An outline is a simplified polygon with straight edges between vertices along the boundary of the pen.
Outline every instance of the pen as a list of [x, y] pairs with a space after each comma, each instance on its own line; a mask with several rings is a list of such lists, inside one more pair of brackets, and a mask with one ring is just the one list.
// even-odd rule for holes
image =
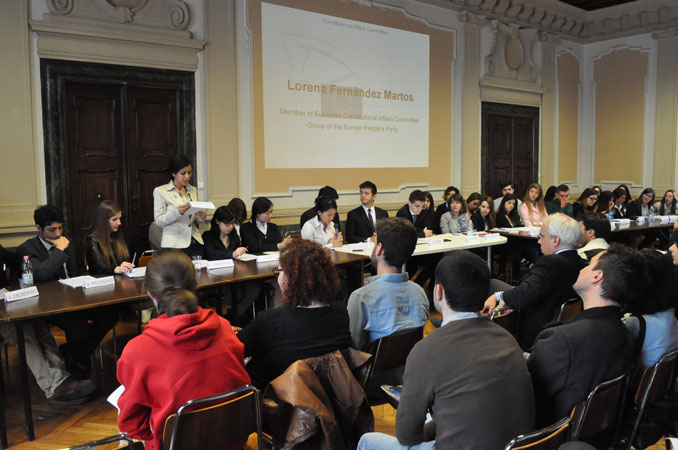
[[133, 256], [133, 258], [131, 262], [133, 264], [134, 264], [136, 257], [136, 253], [137, 255], [136, 251]]

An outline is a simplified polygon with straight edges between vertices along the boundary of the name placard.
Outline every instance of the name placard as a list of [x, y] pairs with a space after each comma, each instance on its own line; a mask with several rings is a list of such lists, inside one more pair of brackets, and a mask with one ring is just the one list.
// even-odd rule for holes
[[32, 286], [30, 287], [12, 291], [5, 291], [4, 294], [5, 302], [10, 302], [38, 296], [39, 294], [36, 286]]
[[145, 276], [146, 267], [138, 267], [131, 269], [129, 272], [125, 272], [125, 276], [129, 277], [130, 278], [141, 278]]
[[274, 262], [279, 260], [279, 254], [274, 254], [276, 255], [265, 255], [257, 256], [256, 261], [257, 264], [261, 263]]
[[667, 216], [669, 217], [670, 222], [673, 222], [672, 223], [677, 221], [678, 219], [678, 215], [671, 215]]
[[465, 237], [465, 242], [469, 243], [470, 242], [475, 242], [480, 241], [480, 237], [477, 235], [468, 235], [466, 236]]
[[668, 216], [659, 216], [660, 223], [669, 223], [670, 217]]
[[116, 284], [113, 276], [108, 276], [106, 277], [98, 278], [94, 278], [86, 280], [83, 284], [83, 288], [86, 289], [90, 288], [107, 286]]
[[483, 237], [486, 241], [494, 241], [499, 240], [501, 239], [501, 235], [497, 233], [489, 233]]
[[234, 267], [234, 263], [233, 259], [221, 259], [223, 260], [218, 260], [208, 261], [207, 264], [207, 268], [208, 272], [210, 270], [226, 268]]

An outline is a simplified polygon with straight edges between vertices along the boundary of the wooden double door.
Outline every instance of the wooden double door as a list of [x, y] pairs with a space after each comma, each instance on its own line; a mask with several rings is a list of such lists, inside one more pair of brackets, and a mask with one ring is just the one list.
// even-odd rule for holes
[[494, 198], [501, 197], [501, 185], [509, 181], [514, 184], [515, 194], [522, 200], [528, 185], [538, 180], [538, 138], [539, 108], [484, 102], [482, 102], [482, 178], [483, 191]]
[[[93, 77], [67, 77], [61, 80], [58, 100], [62, 113], [54, 120], [62, 131], [59, 137], [59, 147], [50, 149], [59, 155], [46, 155], [52, 166], [48, 171], [52, 176], [54, 189], [47, 189], [50, 202], [61, 206], [65, 213], [67, 232], [81, 250], [86, 236], [90, 233], [96, 207], [102, 200], [113, 200], [123, 208], [123, 231], [129, 247], [134, 251], [148, 250], [148, 229], [153, 220], [153, 188], [169, 181], [167, 170], [169, 158], [178, 153], [194, 154], [194, 146], [186, 145], [182, 112], [182, 86], [159, 82], [141, 82], [124, 76], [119, 78]], [[55, 176], [55, 162], [60, 163], [62, 177]]]

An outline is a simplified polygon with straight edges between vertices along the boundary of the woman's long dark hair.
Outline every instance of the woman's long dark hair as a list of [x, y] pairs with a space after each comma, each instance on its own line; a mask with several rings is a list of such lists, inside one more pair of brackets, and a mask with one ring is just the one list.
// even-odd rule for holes
[[593, 213], [597, 211], [598, 206], [597, 201], [594, 205], [593, 208], [589, 208], [586, 201], [588, 197], [593, 195], [600, 196], [594, 189], [590, 188], [586, 188], [575, 202], [579, 204], [583, 209], [584, 213]]
[[221, 231], [217, 222], [218, 221], [227, 224], [233, 223], [237, 220], [236, 214], [231, 207], [227, 206], [221, 206], [216, 209], [214, 214], [211, 220], [211, 225], [209, 233], [215, 235], [213, 236], [219, 237]]
[[268, 198], [264, 197], [259, 197], [254, 200], [252, 207], [251, 220], [254, 224], [256, 217], [260, 214], [265, 213], [274, 205]]
[[125, 241], [124, 236], [120, 228], [115, 232], [111, 232], [109, 223], [109, 219], [122, 211], [118, 204], [109, 200], [104, 200], [95, 208], [92, 230], [89, 236], [93, 238], [98, 242], [105, 260], [109, 264], [116, 265], [123, 261], [129, 259], [129, 251]]
[[[512, 194], [507, 194], [503, 196], [500, 206], [498, 214], [504, 215], [509, 218], [513, 226], [520, 226], [521, 220], [518, 211], [518, 202], [516, 197]], [[510, 200], [514, 200], [515, 202], [513, 210], [508, 214], [505, 210], [505, 203]]]
[[[676, 214], [676, 208], [678, 203], [678, 199], [676, 197], [676, 191], [672, 189], [668, 189], [662, 198], [660, 206], [660, 215], [667, 215], [671, 214], [672, 215]], [[673, 200], [668, 209], [668, 211], [665, 207], [665, 198], [667, 193], [671, 192], [673, 195]]]

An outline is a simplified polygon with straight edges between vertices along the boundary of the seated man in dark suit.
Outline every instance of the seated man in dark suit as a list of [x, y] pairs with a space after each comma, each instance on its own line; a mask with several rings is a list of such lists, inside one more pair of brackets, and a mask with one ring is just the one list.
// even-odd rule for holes
[[[333, 187], [329, 186], [325, 186], [319, 190], [318, 194], [318, 198], [323, 197], [328, 198], [332, 200], [337, 201], [339, 197], [337, 191]], [[300, 230], [308, 220], [315, 218], [317, 215], [317, 211], [314, 206], [303, 213], [300, 218]], [[340, 231], [340, 219], [338, 210], [333, 219], [335, 230]]]
[[[358, 449], [468, 449], [500, 449], [515, 436], [534, 430], [534, 402], [531, 381], [523, 355], [510, 333], [479, 314], [490, 280], [488, 265], [480, 258], [466, 251], [454, 251], [445, 256], [436, 268], [436, 284], [434, 290], [434, 304], [443, 316], [442, 326], [414, 346], [407, 359], [401, 396], [396, 418], [396, 437], [378, 433], [365, 433], [358, 444]], [[434, 436], [427, 435], [431, 425], [424, 426], [429, 410], [437, 426]]]
[[643, 258], [640, 252], [620, 244], [612, 244], [607, 250], [594, 256], [590, 264], [581, 270], [573, 289], [583, 298], [584, 311], [566, 323], [551, 323], [537, 337], [527, 362], [534, 385], [538, 420], [537, 427], [544, 426], [570, 414], [575, 404], [585, 399], [588, 394], [597, 384], [621, 375], [629, 370], [633, 361], [633, 342], [621, 320], [622, 316], [621, 308], [629, 301], [642, 294], [645, 288]]
[[[63, 234], [63, 217], [57, 209], [49, 204], [35, 209], [34, 219], [38, 232], [37, 236], [26, 241], [17, 248], [16, 252], [21, 258], [28, 256], [32, 264], [34, 280], [37, 283], [84, 275], [86, 271], [79, 261], [75, 247]], [[88, 377], [90, 369], [90, 355], [107, 333], [117, 323], [117, 312], [109, 308], [97, 308], [99, 309], [73, 312], [50, 317], [49, 321], [65, 331], [67, 343], [59, 348], [65, 360], [68, 371], [75, 376]]]
[[434, 234], [441, 234], [440, 226], [440, 222], [441, 218], [445, 213], [449, 211], [447, 203], [448, 198], [456, 194], [460, 193], [459, 189], [454, 186], [448, 186], [443, 193], [442, 197], [444, 201], [436, 207], [435, 215]]
[[433, 231], [426, 228], [427, 220], [426, 218], [422, 213], [426, 197], [424, 192], [420, 190], [413, 190], [409, 196], [408, 203], [404, 205], [397, 212], [396, 217], [401, 217], [413, 223], [417, 232], [418, 237], [429, 237], [433, 235]]
[[366, 181], [359, 185], [361, 206], [349, 211], [346, 221], [346, 237], [347, 243], [352, 243], [363, 242], [369, 238], [373, 238], [376, 231], [376, 223], [378, 219], [388, 218], [388, 212], [380, 208], [374, 206], [377, 194], [377, 188], [375, 184], [370, 181]]
[[553, 201], [547, 203], [546, 207], [548, 214], [560, 213], [565, 214], [574, 219], [574, 212], [572, 204], [569, 203], [569, 188], [566, 184], [562, 184], [557, 187], [556, 192], [556, 196]]
[[585, 260], [591, 260], [593, 256], [605, 250], [609, 247], [609, 241], [611, 233], [611, 228], [609, 218], [600, 213], [588, 213], [580, 216], [576, 219], [582, 228], [582, 235], [581, 246], [577, 251], [580, 257]]
[[575, 251], [581, 240], [581, 226], [573, 219], [563, 214], [556, 213], [547, 217], [540, 230], [539, 242], [543, 254], [515, 288], [498, 280], [492, 280], [492, 294], [485, 303], [482, 313], [489, 314], [500, 301], [500, 307], [520, 309], [520, 322], [517, 338], [522, 348], [526, 350], [531, 347], [535, 337], [553, 317], [554, 312], [564, 301], [577, 296], [572, 287], [576, 280], [580, 270], [586, 264]]

